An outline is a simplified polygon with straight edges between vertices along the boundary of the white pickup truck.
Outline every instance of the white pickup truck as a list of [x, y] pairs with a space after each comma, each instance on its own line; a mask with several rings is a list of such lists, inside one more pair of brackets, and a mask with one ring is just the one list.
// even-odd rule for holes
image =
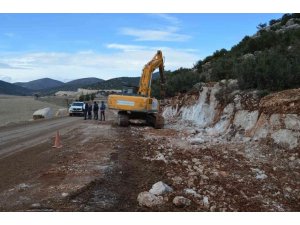
[[78, 115], [79, 115], [83, 116], [84, 114], [85, 103], [83, 102], [74, 102], [70, 105], [69, 112], [69, 116]]

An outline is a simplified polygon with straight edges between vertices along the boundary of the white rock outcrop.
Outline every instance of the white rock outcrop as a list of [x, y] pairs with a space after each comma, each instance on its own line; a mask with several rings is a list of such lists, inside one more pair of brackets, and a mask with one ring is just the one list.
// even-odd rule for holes
[[[201, 145], [213, 140], [218, 141], [216, 138], [220, 137], [221, 139], [242, 141], [257, 140], [265, 138], [272, 138], [274, 142], [290, 149], [297, 148], [300, 144], [299, 138], [300, 126], [300, 117], [297, 110], [299, 99], [299, 89], [294, 89], [272, 94], [265, 97], [259, 101], [257, 98], [257, 93], [253, 92], [244, 94], [237, 89], [237, 83], [233, 79], [226, 82], [222, 81], [213, 85], [209, 84], [207, 85], [203, 84], [199, 94], [198, 100], [192, 103], [184, 104], [189, 100], [189, 96], [176, 97], [170, 106], [165, 107], [163, 114], [166, 122], [171, 121], [175, 129], [182, 129], [187, 125], [197, 129], [197, 134], [187, 140], [192, 145]], [[223, 95], [218, 92], [223, 91], [231, 101], [226, 105], [222, 106], [214, 94]], [[230, 92], [224, 90], [225, 85]], [[291, 98], [290, 96], [297, 96]]]
[[299, 133], [296, 133], [290, 130], [286, 129], [281, 129], [271, 134], [271, 136], [275, 143], [279, 144], [283, 144], [288, 146], [290, 150], [298, 146]]
[[241, 111], [237, 111], [237, 112], [235, 115], [233, 124], [238, 127], [240, 127], [246, 131], [248, 131], [252, 129], [255, 125], [256, 122], [258, 118], [258, 111], [256, 110], [251, 112], [247, 110], [239, 110]]

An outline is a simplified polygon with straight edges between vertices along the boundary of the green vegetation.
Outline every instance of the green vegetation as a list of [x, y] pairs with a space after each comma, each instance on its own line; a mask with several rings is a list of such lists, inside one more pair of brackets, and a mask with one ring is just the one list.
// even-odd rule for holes
[[[171, 72], [166, 73], [167, 79], [166, 92], [167, 96], [173, 96], [178, 92], [185, 92], [191, 89], [195, 83], [204, 81], [213, 82], [225, 79], [237, 79], [240, 88], [244, 90], [247, 89], [253, 89], [264, 90], [264, 92], [275, 91], [291, 88], [295, 88], [300, 87], [300, 28], [296, 26], [300, 24], [300, 14], [285, 14], [279, 19], [274, 19], [269, 21], [269, 26], [265, 23], [261, 23], [257, 26], [258, 32], [252, 37], [246, 36], [236, 45], [229, 50], [223, 49], [215, 51], [211, 56], [207, 56], [204, 60], [199, 60], [192, 69], [181, 69]], [[159, 98], [159, 80], [153, 83], [153, 95]], [[295, 27], [286, 29], [288, 20], [289, 24]]]

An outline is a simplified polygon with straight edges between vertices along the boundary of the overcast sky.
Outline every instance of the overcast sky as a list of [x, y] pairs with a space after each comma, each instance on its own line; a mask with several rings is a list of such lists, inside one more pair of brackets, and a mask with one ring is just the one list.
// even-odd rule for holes
[[236, 44], [246, 35], [252, 35], [257, 31], [256, 26], [260, 23], [266, 23], [270, 20], [279, 18], [283, 15], [270, 13], [262, 14], [190, 14], [77, 14], [9, 14], [1, 13], [0, 18], [0, 79], [9, 82], [28, 81], [46, 77], [62, 81], [67, 81], [87, 77], [97, 77], [105, 80], [121, 76], [140, 76], [142, 68], [152, 57], [158, 49], [162, 49], [165, 60], [165, 70], [173, 70], [183, 67], [191, 67], [199, 60], [222, 48], [229, 49]]

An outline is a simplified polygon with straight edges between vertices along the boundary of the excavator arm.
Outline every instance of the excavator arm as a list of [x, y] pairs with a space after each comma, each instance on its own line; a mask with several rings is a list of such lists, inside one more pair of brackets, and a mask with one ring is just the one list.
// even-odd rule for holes
[[160, 78], [161, 92], [161, 96], [164, 97], [164, 93], [165, 93], [164, 89], [165, 81], [164, 72], [163, 59], [162, 52], [159, 50], [158, 50], [155, 56], [144, 66], [140, 81], [139, 87], [138, 94], [143, 96], [150, 97], [151, 93], [151, 86], [152, 74], [156, 68], [159, 68]]

